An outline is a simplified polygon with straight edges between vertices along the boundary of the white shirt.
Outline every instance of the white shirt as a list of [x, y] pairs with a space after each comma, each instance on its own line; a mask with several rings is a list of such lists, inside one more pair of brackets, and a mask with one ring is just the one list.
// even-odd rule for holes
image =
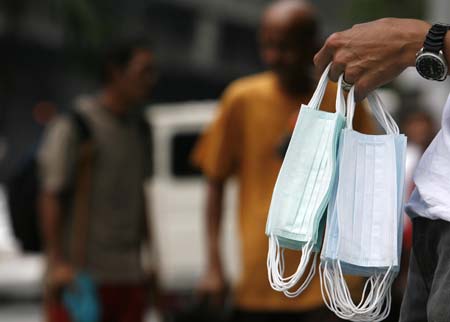
[[441, 129], [423, 155], [418, 165], [414, 175], [414, 182], [416, 186], [406, 207], [406, 211], [411, 217], [420, 216], [432, 219], [442, 219], [450, 222], [450, 94], [443, 111]]

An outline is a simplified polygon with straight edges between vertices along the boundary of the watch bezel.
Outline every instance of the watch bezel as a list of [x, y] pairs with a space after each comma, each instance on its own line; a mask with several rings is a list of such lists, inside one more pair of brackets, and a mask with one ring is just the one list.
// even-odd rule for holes
[[[417, 53], [416, 62], [416, 69], [421, 76], [425, 78], [430, 80], [443, 81], [447, 78], [448, 72], [448, 67], [442, 51], [439, 51], [439, 53], [430, 52], [428, 51], [424, 51], [423, 48]], [[423, 72], [419, 67], [419, 63], [425, 58], [430, 58], [430, 57], [438, 61], [443, 67], [444, 71], [442, 75], [438, 78], [435, 78], [431, 77]]]

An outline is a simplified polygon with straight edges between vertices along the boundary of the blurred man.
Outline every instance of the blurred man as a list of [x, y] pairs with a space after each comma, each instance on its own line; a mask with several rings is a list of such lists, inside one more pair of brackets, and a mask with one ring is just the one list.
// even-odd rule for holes
[[[100, 321], [129, 322], [143, 321], [146, 305], [146, 292], [143, 286], [145, 275], [140, 262], [141, 244], [148, 238], [144, 205], [143, 183], [149, 171], [149, 147], [142, 119], [133, 112], [148, 99], [155, 82], [153, 53], [144, 44], [130, 43], [112, 48], [105, 57], [103, 72], [103, 85], [99, 94], [83, 99], [73, 113], [78, 116], [66, 115], [58, 118], [47, 131], [39, 155], [42, 186], [41, 200], [42, 226], [48, 264], [46, 308], [49, 322], [70, 321], [68, 313], [61, 302], [61, 291], [73, 281], [74, 276], [81, 271], [86, 272], [96, 282], [101, 314]], [[89, 150], [85, 149], [85, 141], [93, 142]]]
[[[242, 261], [242, 273], [234, 291], [236, 321], [259, 321], [335, 321], [334, 316], [324, 309], [318, 275], [314, 278], [307, 290], [299, 298], [289, 299], [282, 294], [271, 289], [268, 282], [266, 264], [268, 239], [265, 235], [265, 226], [272, 193], [282, 162], [286, 138], [290, 136], [301, 104], [307, 104], [315, 88], [316, 82], [313, 76], [312, 57], [318, 46], [318, 23], [315, 9], [307, 1], [284, 0], [273, 3], [264, 13], [260, 34], [261, 54], [270, 71], [241, 79], [230, 85], [223, 95], [218, 116], [200, 141], [194, 153], [194, 160], [208, 178], [206, 217], [208, 238], [208, 262], [206, 272], [200, 284], [200, 292], [212, 295], [220, 294], [226, 285], [221, 258], [219, 243], [220, 223], [222, 215], [222, 204], [225, 182], [232, 176], [237, 176], [239, 187], [239, 227]], [[355, 120], [356, 129], [367, 133], [372, 131], [371, 121], [363, 108], [358, 108]], [[321, 106], [325, 111], [335, 112], [336, 85], [330, 82]], [[287, 251], [287, 274], [293, 273], [300, 256], [298, 252]], [[359, 286], [359, 280], [354, 280], [353, 286]]]

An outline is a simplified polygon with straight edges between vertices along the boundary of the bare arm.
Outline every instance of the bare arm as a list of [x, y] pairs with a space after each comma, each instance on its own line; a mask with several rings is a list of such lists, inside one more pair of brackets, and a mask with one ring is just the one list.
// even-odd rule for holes
[[44, 245], [47, 258], [49, 274], [48, 277], [48, 285], [51, 291], [59, 289], [59, 287], [66, 285], [73, 279], [74, 273], [73, 267], [64, 260], [61, 245], [61, 205], [57, 194], [50, 192], [44, 191], [40, 193], [39, 201], [39, 205], [41, 224], [41, 228]]
[[220, 251], [220, 237], [222, 213], [224, 186], [224, 182], [217, 180], [209, 180], [207, 190], [206, 213], [207, 248], [207, 269], [200, 284], [200, 292], [204, 293], [217, 295], [223, 292], [225, 286], [225, 282]]
[[[349, 83], [355, 84], [355, 96], [358, 101], [362, 100], [370, 91], [389, 82], [401, 73], [405, 68], [415, 65], [416, 54], [422, 47], [426, 36], [431, 26], [429, 23], [420, 20], [410, 19], [386, 18], [354, 26], [350, 29], [332, 34], [319, 52], [315, 55], [314, 61], [319, 71], [323, 71], [329, 62], [333, 63], [330, 73], [330, 78], [336, 82], [341, 73], [345, 73], [345, 80]], [[450, 62], [450, 33], [446, 34], [444, 52], [447, 62]]]
[[207, 237], [208, 239], [208, 257], [210, 266], [214, 268], [221, 268], [220, 247], [220, 234], [222, 214], [223, 197], [224, 183], [221, 181], [214, 181], [212, 180], [208, 182], [208, 194], [206, 208]]
[[61, 228], [61, 207], [59, 199], [55, 193], [45, 191], [41, 193], [39, 203], [41, 222], [42, 235], [48, 260], [51, 262], [62, 260], [62, 255], [60, 234]]

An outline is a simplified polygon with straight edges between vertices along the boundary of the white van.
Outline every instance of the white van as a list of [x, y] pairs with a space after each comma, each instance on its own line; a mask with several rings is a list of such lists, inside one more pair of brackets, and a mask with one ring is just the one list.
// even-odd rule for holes
[[[156, 246], [155, 257], [162, 289], [170, 291], [188, 290], [194, 287], [205, 268], [206, 258], [205, 206], [206, 188], [205, 178], [201, 176], [200, 172], [191, 166], [190, 157], [192, 150], [199, 136], [213, 119], [216, 109], [217, 101], [163, 104], [150, 107], [148, 111], [148, 120], [152, 128], [154, 167], [154, 173], [146, 188], [148, 204]], [[236, 225], [236, 185], [231, 182], [227, 187], [224, 208], [222, 243], [224, 256], [223, 261], [231, 282], [235, 280], [239, 270], [239, 264], [238, 243]]]

